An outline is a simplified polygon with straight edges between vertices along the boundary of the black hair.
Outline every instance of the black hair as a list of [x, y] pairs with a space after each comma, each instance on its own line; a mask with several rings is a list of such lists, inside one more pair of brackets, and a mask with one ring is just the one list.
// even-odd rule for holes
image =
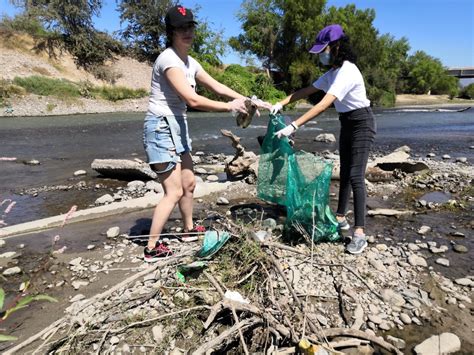
[[166, 26], [166, 40], [165, 47], [167, 48], [172, 46], [172, 38], [174, 30], [174, 27], [168, 24]]
[[331, 55], [333, 59], [332, 64], [338, 67], [342, 66], [343, 62], [347, 60], [355, 64], [356, 64], [357, 60], [357, 56], [354, 52], [350, 42], [349, 37], [346, 36], [338, 40], [330, 43], [329, 43]]

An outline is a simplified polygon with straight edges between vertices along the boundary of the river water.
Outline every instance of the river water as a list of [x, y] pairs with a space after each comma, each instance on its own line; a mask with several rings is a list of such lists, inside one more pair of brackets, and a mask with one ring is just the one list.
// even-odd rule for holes
[[[63, 116], [0, 118], [0, 157], [16, 157], [16, 161], [0, 161], [0, 201], [11, 199], [17, 202], [15, 208], [3, 219], [10, 225], [20, 223], [66, 212], [72, 204], [78, 204], [81, 209], [109, 191], [103, 191], [126, 183], [100, 178], [89, 166], [94, 159], [145, 159], [141, 138], [144, 115], [140, 113], [116, 113]], [[448, 154], [453, 158], [465, 156], [472, 165], [474, 158], [474, 149], [469, 148], [474, 145], [474, 108], [455, 113], [455, 109], [436, 111], [429, 109], [396, 109], [375, 111], [378, 130], [374, 151], [388, 152], [402, 145], [410, 146], [413, 156], [423, 156], [433, 151], [439, 160], [443, 154]], [[242, 138], [241, 142], [247, 149], [258, 153], [259, 147], [256, 137], [265, 133], [269, 115], [264, 114], [245, 129], [237, 127], [234, 118], [226, 113], [189, 113], [189, 123], [194, 152], [234, 154], [229, 139], [221, 136], [220, 129], [228, 129]], [[296, 148], [311, 152], [337, 149], [336, 144], [314, 142], [314, 137], [321, 133], [333, 133], [337, 136], [339, 125], [337, 113], [329, 109], [314, 122], [310, 122], [296, 133]], [[82, 180], [89, 185], [101, 184], [101, 188], [84, 191], [59, 191], [37, 195], [21, 194], [25, 189], [56, 185], [72, 185]], [[81, 168], [88, 172], [87, 177], [73, 177], [73, 173]], [[40, 165], [33, 166], [22, 163], [34, 159], [38, 160]], [[297, 117], [297, 112], [286, 113], [291, 117]]]

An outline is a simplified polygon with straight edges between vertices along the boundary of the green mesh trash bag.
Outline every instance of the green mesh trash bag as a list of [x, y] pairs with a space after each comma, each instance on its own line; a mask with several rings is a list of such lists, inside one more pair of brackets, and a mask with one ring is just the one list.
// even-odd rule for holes
[[265, 201], [285, 206], [287, 211], [286, 228], [294, 228], [295, 224], [302, 226], [310, 236], [313, 236], [314, 241], [335, 241], [340, 238], [337, 228], [337, 221], [329, 206], [329, 193], [332, 170], [332, 163], [305, 151], [295, 151], [290, 144], [289, 138], [279, 139], [273, 134], [286, 126], [284, 116], [271, 114], [266, 135], [262, 144], [260, 155], [257, 188], [258, 197]]

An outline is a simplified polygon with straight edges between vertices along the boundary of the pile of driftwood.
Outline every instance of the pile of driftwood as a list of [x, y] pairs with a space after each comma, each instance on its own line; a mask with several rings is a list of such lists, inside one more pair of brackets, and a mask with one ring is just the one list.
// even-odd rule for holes
[[378, 297], [377, 292], [354, 270], [343, 264], [330, 263], [318, 264], [314, 257], [314, 246], [310, 242], [293, 247], [268, 238], [263, 242], [256, 238], [255, 232], [260, 226], [238, 225], [223, 217], [218, 222], [221, 228], [229, 231], [232, 237], [222, 249], [201, 269], [186, 275], [185, 281], [176, 277], [177, 266], [195, 261], [193, 256], [200, 247], [200, 243], [182, 245], [182, 251], [146, 268], [104, 292], [91, 298], [77, 302], [68, 309], [66, 315], [42, 331], [9, 350], [4, 354], [18, 353], [27, 347], [39, 353], [125, 353], [139, 350], [149, 353], [163, 353], [170, 350], [174, 353], [204, 354], [216, 352], [235, 353], [291, 354], [311, 345], [317, 346], [321, 354], [339, 354], [341, 349], [356, 347], [362, 349], [370, 346], [384, 349], [392, 353], [401, 354], [399, 350], [381, 338], [360, 330], [363, 321], [348, 314], [347, 297], [341, 284], [338, 288], [339, 294], [331, 299], [341, 320], [341, 327], [323, 327], [318, 319], [317, 309], [310, 307], [309, 299], [313, 297], [329, 297], [316, 294], [311, 286], [303, 291], [295, 289], [288, 277], [286, 261], [288, 257], [311, 268], [323, 267], [345, 272]]

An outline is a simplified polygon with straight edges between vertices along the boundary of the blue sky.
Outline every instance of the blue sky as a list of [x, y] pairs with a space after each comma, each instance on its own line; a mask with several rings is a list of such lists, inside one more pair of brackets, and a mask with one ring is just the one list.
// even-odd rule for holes
[[[354, 1], [344, 0], [328, 0], [326, 5], [339, 7], [354, 3], [358, 9], [374, 8], [376, 12], [374, 23], [380, 34], [390, 33], [397, 39], [405, 36], [411, 45], [411, 54], [416, 50], [422, 50], [434, 57], [440, 59], [444, 66], [450, 67], [474, 66], [474, 0], [358, 0]], [[215, 29], [223, 29], [225, 38], [240, 34], [240, 24], [236, 18], [236, 13], [240, 10], [241, 0], [182, 0], [181, 4], [187, 7], [200, 6], [199, 17], [207, 19]], [[100, 17], [95, 20], [97, 28], [111, 32], [120, 29], [120, 25], [115, 0], [104, 0], [105, 5]], [[12, 15], [15, 10], [7, 0], [0, 0], [0, 12]], [[224, 63], [242, 63], [238, 54], [230, 51], [223, 59]], [[319, 30], [315, 28], [315, 34]]]

